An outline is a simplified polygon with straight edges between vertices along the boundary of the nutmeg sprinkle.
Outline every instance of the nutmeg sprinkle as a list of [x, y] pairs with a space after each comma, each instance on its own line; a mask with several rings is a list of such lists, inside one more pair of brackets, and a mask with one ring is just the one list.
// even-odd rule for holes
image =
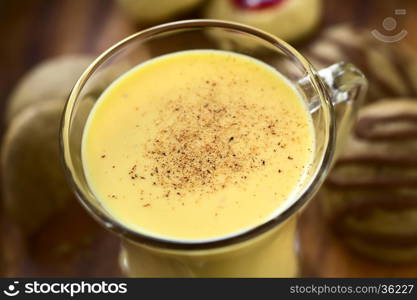
[[[170, 123], [160, 129], [157, 135], [145, 145], [146, 155], [153, 163], [144, 166], [147, 173], [154, 178], [154, 184], [163, 187], [168, 193], [172, 190], [192, 191], [199, 190], [210, 192], [226, 188], [229, 184], [241, 184], [247, 179], [247, 175], [256, 170], [265, 167], [271, 157], [271, 150], [275, 153], [285, 148], [279, 140], [283, 139], [294, 138], [288, 130], [288, 118], [279, 118], [273, 108], [267, 105], [234, 101], [224, 104], [211, 97], [213, 90], [205, 95], [200, 94], [201, 101], [183, 102], [176, 100], [168, 101], [168, 105], [161, 109], [154, 125], [162, 124], [169, 117]], [[206, 84], [215, 87], [214, 82], [207, 80]], [[279, 146], [272, 149], [271, 145]], [[293, 160], [292, 155], [287, 158]]]

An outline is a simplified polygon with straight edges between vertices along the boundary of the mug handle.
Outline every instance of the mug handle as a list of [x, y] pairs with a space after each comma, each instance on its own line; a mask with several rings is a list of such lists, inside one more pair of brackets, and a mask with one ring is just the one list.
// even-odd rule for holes
[[[318, 71], [318, 75], [321, 80], [334, 108], [333, 112], [336, 116], [336, 130], [337, 134], [336, 139], [335, 159], [347, 140], [347, 135], [350, 131], [355, 120], [359, 108], [362, 104], [368, 87], [368, 83], [363, 73], [351, 63], [340, 62]], [[311, 93], [312, 87], [308, 78], [306, 77], [297, 82], [299, 86], [304, 92]], [[309, 106], [310, 113], [313, 114], [321, 107], [319, 96], [314, 96]]]

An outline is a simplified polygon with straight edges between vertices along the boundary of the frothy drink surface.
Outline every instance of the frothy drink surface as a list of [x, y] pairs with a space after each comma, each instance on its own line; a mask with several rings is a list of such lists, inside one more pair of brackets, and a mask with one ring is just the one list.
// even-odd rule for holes
[[90, 188], [108, 212], [120, 222], [136, 231], [170, 239], [197, 240], [217, 238], [251, 228], [271, 218], [284, 202], [294, 196], [299, 182], [306, 173], [313, 156], [314, 140], [311, 118], [297, 91], [281, 74], [253, 58], [224, 51], [203, 50], [181, 52], [156, 58], [136, 67], [119, 78], [100, 97], [90, 115], [83, 136], [82, 155], [84, 168]]

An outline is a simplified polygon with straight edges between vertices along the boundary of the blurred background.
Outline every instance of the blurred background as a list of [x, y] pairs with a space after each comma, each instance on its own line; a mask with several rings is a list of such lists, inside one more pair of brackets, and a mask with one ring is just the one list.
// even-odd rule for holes
[[367, 76], [370, 87], [364, 106], [337, 164], [317, 196], [304, 211], [299, 222], [299, 248], [303, 276], [334, 277], [417, 277], [417, 2], [413, 0], [353, 0], [347, 1], [321, 0], [186, 0], [182, 1], [118, 0], [0, 0], [0, 133], [2, 137], [1, 162], [0, 254], [0, 276], [8, 277], [31, 276], [78, 276], [93, 277], [120, 276], [117, 259], [119, 240], [99, 226], [83, 209], [73, 196], [65, 180], [59, 159], [58, 136], [59, 120], [64, 102], [73, 84], [92, 59], [119, 40], [141, 29], [168, 21], [195, 18], [215, 18], [237, 21], [264, 29], [288, 41], [303, 53], [319, 69], [341, 60], [355, 63]]

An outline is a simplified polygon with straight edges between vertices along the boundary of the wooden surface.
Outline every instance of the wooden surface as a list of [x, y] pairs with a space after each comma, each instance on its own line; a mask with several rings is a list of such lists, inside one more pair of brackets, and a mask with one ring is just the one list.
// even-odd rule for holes
[[[84, 53], [97, 54], [122, 38], [138, 30], [139, 26], [134, 24], [127, 19], [112, 0], [31, 0], [25, 1], [1, 0], [0, 5], [0, 34], [2, 38], [0, 50], [0, 121], [2, 120], [7, 97], [14, 85], [24, 72], [41, 60], [58, 55], [73, 53]], [[0, 273], [4, 276], [116, 276], [120, 274], [117, 267], [118, 239], [104, 230], [91, 219], [74, 199], [70, 207], [63, 212], [51, 218], [41, 230], [29, 238], [24, 238], [9, 219], [3, 213], [0, 222], [1, 226], [0, 253]], [[303, 276], [417, 276], [417, 265], [389, 265], [371, 261], [349, 252], [340, 240], [329, 231], [322, 217], [318, 201], [313, 200], [304, 212], [300, 222], [300, 235]], [[404, 1], [352, 0], [346, 1], [326, 0], [324, 18], [321, 28], [327, 27], [340, 22], [351, 22], [372, 29], [378, 29], [383, 33], [382, 20], [388, 16], [393, 16], [394, 9], [402, 8], [407, 10], [407, 15], [398, 19], [400, 28], [406, 29], [409, 33], [404, 41], [417, 49], [417, 4], [414, 0]], [[2, 125], [1, 134], [4, 130]]]

